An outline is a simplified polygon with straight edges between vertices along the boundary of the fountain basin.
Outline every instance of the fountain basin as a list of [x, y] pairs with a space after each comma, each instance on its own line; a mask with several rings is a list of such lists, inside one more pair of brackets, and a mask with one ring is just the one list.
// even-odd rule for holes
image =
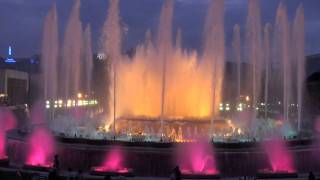
[[259, 179], [277, 179], [292, 178], [296, 178], [298, 177], [298, 173], [294, 172], [287, 172], [283, 171], [275, 172], [269, 170], [265, 171], [267, 170], [261, 170], [263, 171], [259, 171], [256, 176]]
[[134, 174], [132, 169], [125, 168], [114, 170], [109, 170], [104, 167], [92, 167], [90, 171], [91, 176], [92, 175], [103, 176], [121, 176], [130, 177], [134, 177]]
[[[167, 176], [177, 164], [172, 162], [174, 158], [174, 147], [179, 143], [133, 142], [125, 142], [102, 140], [71, 139], [57, 138], [58, 142], [58, 146], [56, 154], [60, 155], [60, 169], [66, 169], [70, 168], [75, 169], [81, 169], [84, 171], [90, 171], [92, 167], [99, 166], [108, 152], [116, 147], [121, 147], [121, 151], [126, 155], [126, 167], [133, 168], [135, 176]], [[261, 150], [257, 143], [215, 143], [215, 152], [219, 169], [219, 174], [231, 176], [256, 176], [259, 170], [266, 168], [270, 165], [265, 152]], [[289, 150], [295, 158], [296, 172], [303, 173], [308, 173], [309, 171], [320, 172], [320, 167], [318, 161], [314, 161], [315, 157], [318, 157], [319, 147], [312, 144], [315, 140], [309, 139], [300, 139], [289, 143]], [[27, 146], [27, 135], [17, 133], [17, 131], [10, 131], [7, 136], [8, 140], [8, 155], [10, 158], [10, 163], [17, 164], [23, 162], [27, 157], [25, 150]]]
[[201, 174], [193, 173], [195, 174], [191, 173], [182, 173], [182, 178], [185, 179], [220, 179], [220, 174]]
[[8, 167], [9, 165], [9, 158], [7, 157], [1, 157], [0, 160], [0, 167]]
[[43, 165], [36, 165], [28, 164], [24, 164], [23, 169], [29, 170], [40, 171], [47, 172], [51, 170], [52, 169], [52, 165], [47, 164]]

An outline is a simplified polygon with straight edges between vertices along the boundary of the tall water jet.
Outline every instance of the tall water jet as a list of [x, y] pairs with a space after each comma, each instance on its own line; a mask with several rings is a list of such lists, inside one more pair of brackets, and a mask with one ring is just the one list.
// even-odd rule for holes
[[285, 141], [282, 140], [278, 138], [274, 138], [274, 139], [269, 141], [263, 142], [263, 147], [267, 155], [270, 165], [271, 169], [267, 169], [266, 171], [271, 170], [271, 172], [274, 173], [291, 173], [295, 172], [295, 168], [294, 168], [292, 156], [288, 150]]
[[176, 154], [177, 159], [177, 163], [181, 169], [182, 173], [185, 174], [212, 175], [214, 175], [219, 173], [217, 169], [217, 165], [215, 159], [212, 144], [205, 142], [204, 142], [198, 141], [200, 142], [182, 144], [178, 146]]
[[182, 48], [182, 33], [181, 29], [178, 29], [176, 35], [175, 47], [176, 51], [181, 52]]
[[41, 62], [42, 70], [44, 94], [44, 96], [45, 100], [50, 99], [54, 99], [57, 97], [58, 89], [57, 85], [58, 85], [57, 69], [58, 61], [59, 46], [58, 33], [58, 21], [57, 17], [56, 4], [54, 4], [49, 12], [47, 13], [44, 24], [43, 36], [42, 49], [41, 57], [42, 63]]
[[289, 105], [291, 101], [291, 95], [292, 95], [291, 91], [292, 87], [291, 80], [291, 71], [290, 56], [289, 52], [290, 44], [289, 46], [290, 41], [290, 37], [289, 24], [287, 14], [287, 9], [285, 5], [281, 3], [279, 6], [277, 13], [275, 29], [275, 39], [276, 43], [275, 45], [277, 49], [277, 59], [280, 63], [282, 76], [283, 92], [282, 96], [283, 98], [283, 111], [284, 121], [288, 123], [289, 117]]
[[0, 111], [0, 160], [4, 159], [7, 157], [6, 150], [6, 133], [7, 131], [12, 129], [15, 128], [16, 124], [16, 120], [14, 116], [10, 110], [5, 108], [1, 108]]
[[34, 129], [28, 140], [28, 152], [26, 162], [25, 164], [31, 166], [52, 167], [53, 163], [53, 159], [55, 151], [54, 139], [53, 137], [47, 129], [41, 127], [37, 127], [39, 128]]
[[241, 94], [241, 60], [241, 46], [240, 31], [240, 27], [238, 24], [234, 26], [233, 31], [233, 41], [232, 45], [233, 49], [234, 58], [236, 62], [237, 66], [237, 98], [240, 98]]
[[306, 65], [305, 58], [305, 30], [304, 9], [302, 5], [300, 5], [296, 11], [296, 15], [293, 26], [293, 51], [297, 69], [297, 96], [298, 116], [298, 122], [297, 128], [299, 133], [301, 130], [301, 121], [303, 106], [303, 101], [302, 101], [304, 93], [304, 82], [306, 75], [305, 69]]
[[[252, 103], [254, 114], [253, 112], [252, 120], [256, 119], [257, 114], [255, 108], [256, 110], [257, 103], [259, 102], [261, 86], [261, 77], [262, 73], [261, 69], [262, 61], [261, 62], [262, 56], [262, 38], [261, 15], [260, 10], [259, 1], [255, 0], [249, 0], [249, 5], [248, 9], [249, 9], [247, 21], [247, 35], [246, 33], [247, 49], [248, 49], [247, 56], [252, 67], [252, 75], [251, 73], [252, 79], [251, 78], [252, 86], [251, 90], [252, 96]], [[250, 78], [251, 77], [247, 77], [247, 82]]]
[[113, 121], [113, 128], [114, 134], [116, 131], [116, 108], [117, 106], [116, 101], [117, 93], [116, 95], [117, 87], [117, 69], [118, 63], [122, 58], [122, 30], [120, 22], [119, 11], [119, 0], [110, 0], [109, 3], [108, 16], [104, 25], [103, 29], [102, 40], [102, 44], [103, 50], [108, 56], [110, 61], [110, 65], [108, 71], [108, 77], [109, 87], [107, 94], [109, 103], [107, 108], [110, 112], [107, 112], [108, 116], [107, 121]]
[[92, 76], [93, 64], [92, 47], [91, 29], [90, 25], [87, 25], [87, 26], [84, 33], [84, 50], [85, 66], [86, 82], [86, 86], [85, 91], [90, 94], [91, 94], [91, 86]]
[[170, 0], [166, 0], [162, 8], [158, 30], [158, 36], [157, 43], [158, 47], [158, 52], [162, 61], [162, 78], [161, 99], [161, 103], [160, 116], [161, 126], [160, 131], [161, 135], [163, 134], [164, 118], [164, 114], [166, 101], [167, 73], [167, 62], [169, 59], [171, 55], [172, 45], [172, 29], [173, 7], [173, 2]]
[[266, 24], [264, 30], [264, 38], [263, 42], [264, 56], [263, 55], [264, 61], [265, 72], [264, 83], [264, 103], [265, 107], [264, 108], [265, 113], [264, 117], [266, 121], [267, 119], [268, 112], [268, 108], [269, 86], [269, 76], [271, 65], [271, 57], [270, 38], [270, 32], [271, 26], [270, 24]]
[[204, 44], [203, 57], [205, 62], [210, 68], [209, 72], [211, 73], [211, 96], [212, 101], [211, 108], [211, 129], [212, 131], [213, 122], [218, 114], [218, 106], [222, 99], [222, 89], [224, 73], [225, 57], [225, 43], [224, 20], [224, 0], [219, 0], [215, 1], [212, 1], [209, 6], [208, 13], [206, 18], [205, 27], [204, 40]]
[[63, 78], [61, 86], [63, 90], [63, 97], [68, 98], [78, 93], [80, 89], [81, 65], [81, 61], [83, 45], [83, 41], [82, 24], [80, 20], [80, 0], [75, 0], [66, 28], [64, 36], [63, 53], [62, 72]]

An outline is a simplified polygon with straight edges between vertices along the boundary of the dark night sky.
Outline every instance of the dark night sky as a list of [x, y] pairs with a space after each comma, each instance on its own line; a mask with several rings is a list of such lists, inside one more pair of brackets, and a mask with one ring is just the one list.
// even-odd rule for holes
[[[43, 21], [45, 15], [52, 3], [52, 0], [0, 0], [0, 56], [6, 56], [7, 46], [12, 45], [16, 56], [31, 56], [40, 52]], [[155, 34], [163, 0], [120, 0], [120, 7], [123, 22], [128, 26], [129, 31], [125, 41], [126, 48], [132, 47], [143, 40], [145, 32], [149, 27]], [[201, 47], [203, 26], [209, 0], [175, 0], [174, 32], [179, 26], [182, 30], [183, 40], [183, 46], [187, 48], [199, 49]], [[308, 54], [320, 52], [320, 15], [319, 11], [320, 5], [320, 0], [282, 0], [287, 4], [290, 18], [292, 21], [296, 9], [301, 2], [305, 6], [306, 25], [306, 50]], [[81, 17], [84, 25], [90, 23], [93, 30], [93, 37], [95, 49], [97, 49], [101, 28], [107, 13], [108, 4], [108, 0], [82, 0]], [[226, 6], [226, 32], [227, 44], [230, 44], [232, 28], [234, 24], [238, 23], [244, 28], [247, 12], [247, 0], [225, 0]], [[62, 39], [63, 31], [74, 0], [56, 0], [58, 8], [60, 39]], [[269, 22], [274, 23], [277, 7], [280, 0], [261, 0], [262, 16], [263, 23]]]

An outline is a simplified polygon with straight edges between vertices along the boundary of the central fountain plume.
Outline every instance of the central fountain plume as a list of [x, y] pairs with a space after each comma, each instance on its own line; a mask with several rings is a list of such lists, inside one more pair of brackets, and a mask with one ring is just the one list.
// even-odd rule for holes
[[203, 54], [201, 55], [194, 51], [189, 52], [182, 49], [180, 44], [173, 45], [172, 31], [173, 4], [170, 0], [166, 0], [160, 16], [160, 21], [158, 29], [158, 38], [154, 44], [149, 37], [145, 43], [140, 45], [136, 48], [135, 55], [131, 57], [121, 55], [121, 37], [122, 31], [116, 7], [117, 1], [111, 1], [110, 10], [104, 31], [105, 43], [105, 50], [110, 56], [112, 64], [109, 75], [110, 83], [109, 89], [110, 94], [109, 103], [112, 99], [118, 103], [109, 104], [110, 115], [114, 112], [116, 119], [144, 118], [148, 119], [175, 120], [185, 119], [194, 120], [210, 120], [213, 115], [218, 115], [217, 107], [221, 99], [221, 93], [224, 70], [224, 5], [223, 1], [210, 6], [204, 36], [205, 42]]

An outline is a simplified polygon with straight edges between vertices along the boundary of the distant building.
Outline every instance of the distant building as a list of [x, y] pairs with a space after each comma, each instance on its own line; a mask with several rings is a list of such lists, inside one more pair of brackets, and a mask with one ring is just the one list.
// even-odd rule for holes
[[40, 63], [38, 57], [26, 58], [18, 58], [14, 57], [12, 47], [8, 47], [8, 53], [7, 57], [3, 58], [0, 57], [0, 97], [6, 97], [6, 101], [0, 101], [0, 104], [13, 105], [27, 104], [30, 100], [30, 90], [32, 87], [32, 82], [33, 76], [37, 76], [40, 71], [39, 65]]
[[11, 104], [15, 105], [20, 104], [25, 104], [27, 101], [29, 89], [29, 74], [25, 72], [8, 69], [0, 69], [0, 94], [2, 94], [2, 96], [7, 96], [8, 98], [8, 105]]

